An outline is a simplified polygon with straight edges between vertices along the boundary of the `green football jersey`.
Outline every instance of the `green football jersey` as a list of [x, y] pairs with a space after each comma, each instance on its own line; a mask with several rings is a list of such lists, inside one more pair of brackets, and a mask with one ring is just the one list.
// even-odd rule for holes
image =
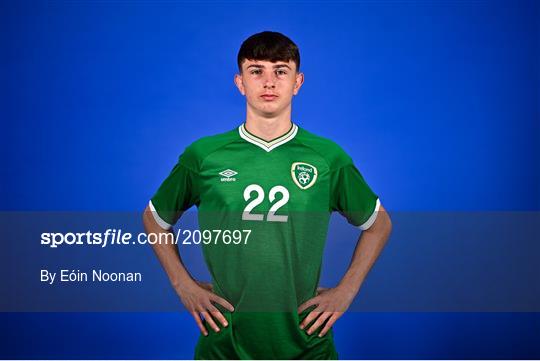
[[193, 205], [197, 206], [200, 231], [204, 236], [201, 242], [204, 258], [211, 275], [214, 292], [229, 301], [235, 308], [233, 313], [217, 305], [230, 324], [217, 333], [205, 324], [209, 332], [208, 336], [201, 335], [195, 351], [195, 359], [336, 359], [338, 356], [334, 346], [332, 329], [322, 338], [316, 332], [310, 336], [298, 326], [311, 309], [297, 315], [298, 306], [316, 295], [330, 216], [333, 211], [338, 211], [353, 225], [365, 230], [374, 223], [380, 203], [378, 197], [367, 184], [349, 156], [336, 143], [313, 134], [293, 123], [287, 133], [271, 141], [266, 141], [248, 132], [243, 124], [228, 132], [199, 139], [185, 149], [176, 165], [150, 201], [151, 212], [160, 226], [169, 230], [183, 213]]

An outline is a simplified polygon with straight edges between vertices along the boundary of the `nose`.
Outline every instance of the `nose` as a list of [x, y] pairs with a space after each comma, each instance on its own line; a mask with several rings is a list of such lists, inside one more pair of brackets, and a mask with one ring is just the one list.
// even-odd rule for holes
[[266, 75], [264, 81], [264, 88], [275, 88], [275, 82], [274, 75], [272, 72], [268, 72], [270, 73]]

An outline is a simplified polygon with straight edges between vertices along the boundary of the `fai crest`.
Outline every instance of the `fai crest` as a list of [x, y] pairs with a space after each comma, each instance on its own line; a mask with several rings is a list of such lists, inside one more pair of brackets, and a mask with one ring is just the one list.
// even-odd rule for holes
[[301, 162], [296, 162], [292, 164], [291, 171], [291, 175], [293, 180], [298, 187], [304, 190], [310, 188], [315, 182], [317, 178], [317, 168], [307, 163]]

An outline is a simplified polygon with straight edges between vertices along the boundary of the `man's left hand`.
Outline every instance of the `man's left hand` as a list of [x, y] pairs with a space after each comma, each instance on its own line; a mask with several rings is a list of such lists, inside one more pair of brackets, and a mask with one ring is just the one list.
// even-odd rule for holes
[[299, 314], [313, 305], [317, 305], [317, 307], [308, 314], [300, 324], [300, 328], [303, 329], [313, 321], [315, 321], [306, 332], [310, 335], [316, 331], [326, 321], [327, 321], [324, 327], [319, 334], [319, 337], [324, 336], [330, 329], [337, 319], [341, 317], [348, 308], [354, 299], [356, 292], [346, 288], [338, 286], [334, 288], [317, 288], [317, 296], [316, 296], [308, 300], [299, 306], [298, 311]]

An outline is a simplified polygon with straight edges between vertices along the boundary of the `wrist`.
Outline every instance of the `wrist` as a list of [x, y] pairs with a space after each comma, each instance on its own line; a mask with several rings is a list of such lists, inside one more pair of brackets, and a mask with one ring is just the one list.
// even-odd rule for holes
[[358, 293], [360, 286], [351, 282], [347, 281], [342, 281], [338, 284], [337, 288], [353, 296], [353, 297]]
[[174, 289], [178, 292], [185, 291], [183, 290], [189, 289], [197, 285], [196, 281], [190, 277], [178, 277], [171, 281], [171, 284]]

